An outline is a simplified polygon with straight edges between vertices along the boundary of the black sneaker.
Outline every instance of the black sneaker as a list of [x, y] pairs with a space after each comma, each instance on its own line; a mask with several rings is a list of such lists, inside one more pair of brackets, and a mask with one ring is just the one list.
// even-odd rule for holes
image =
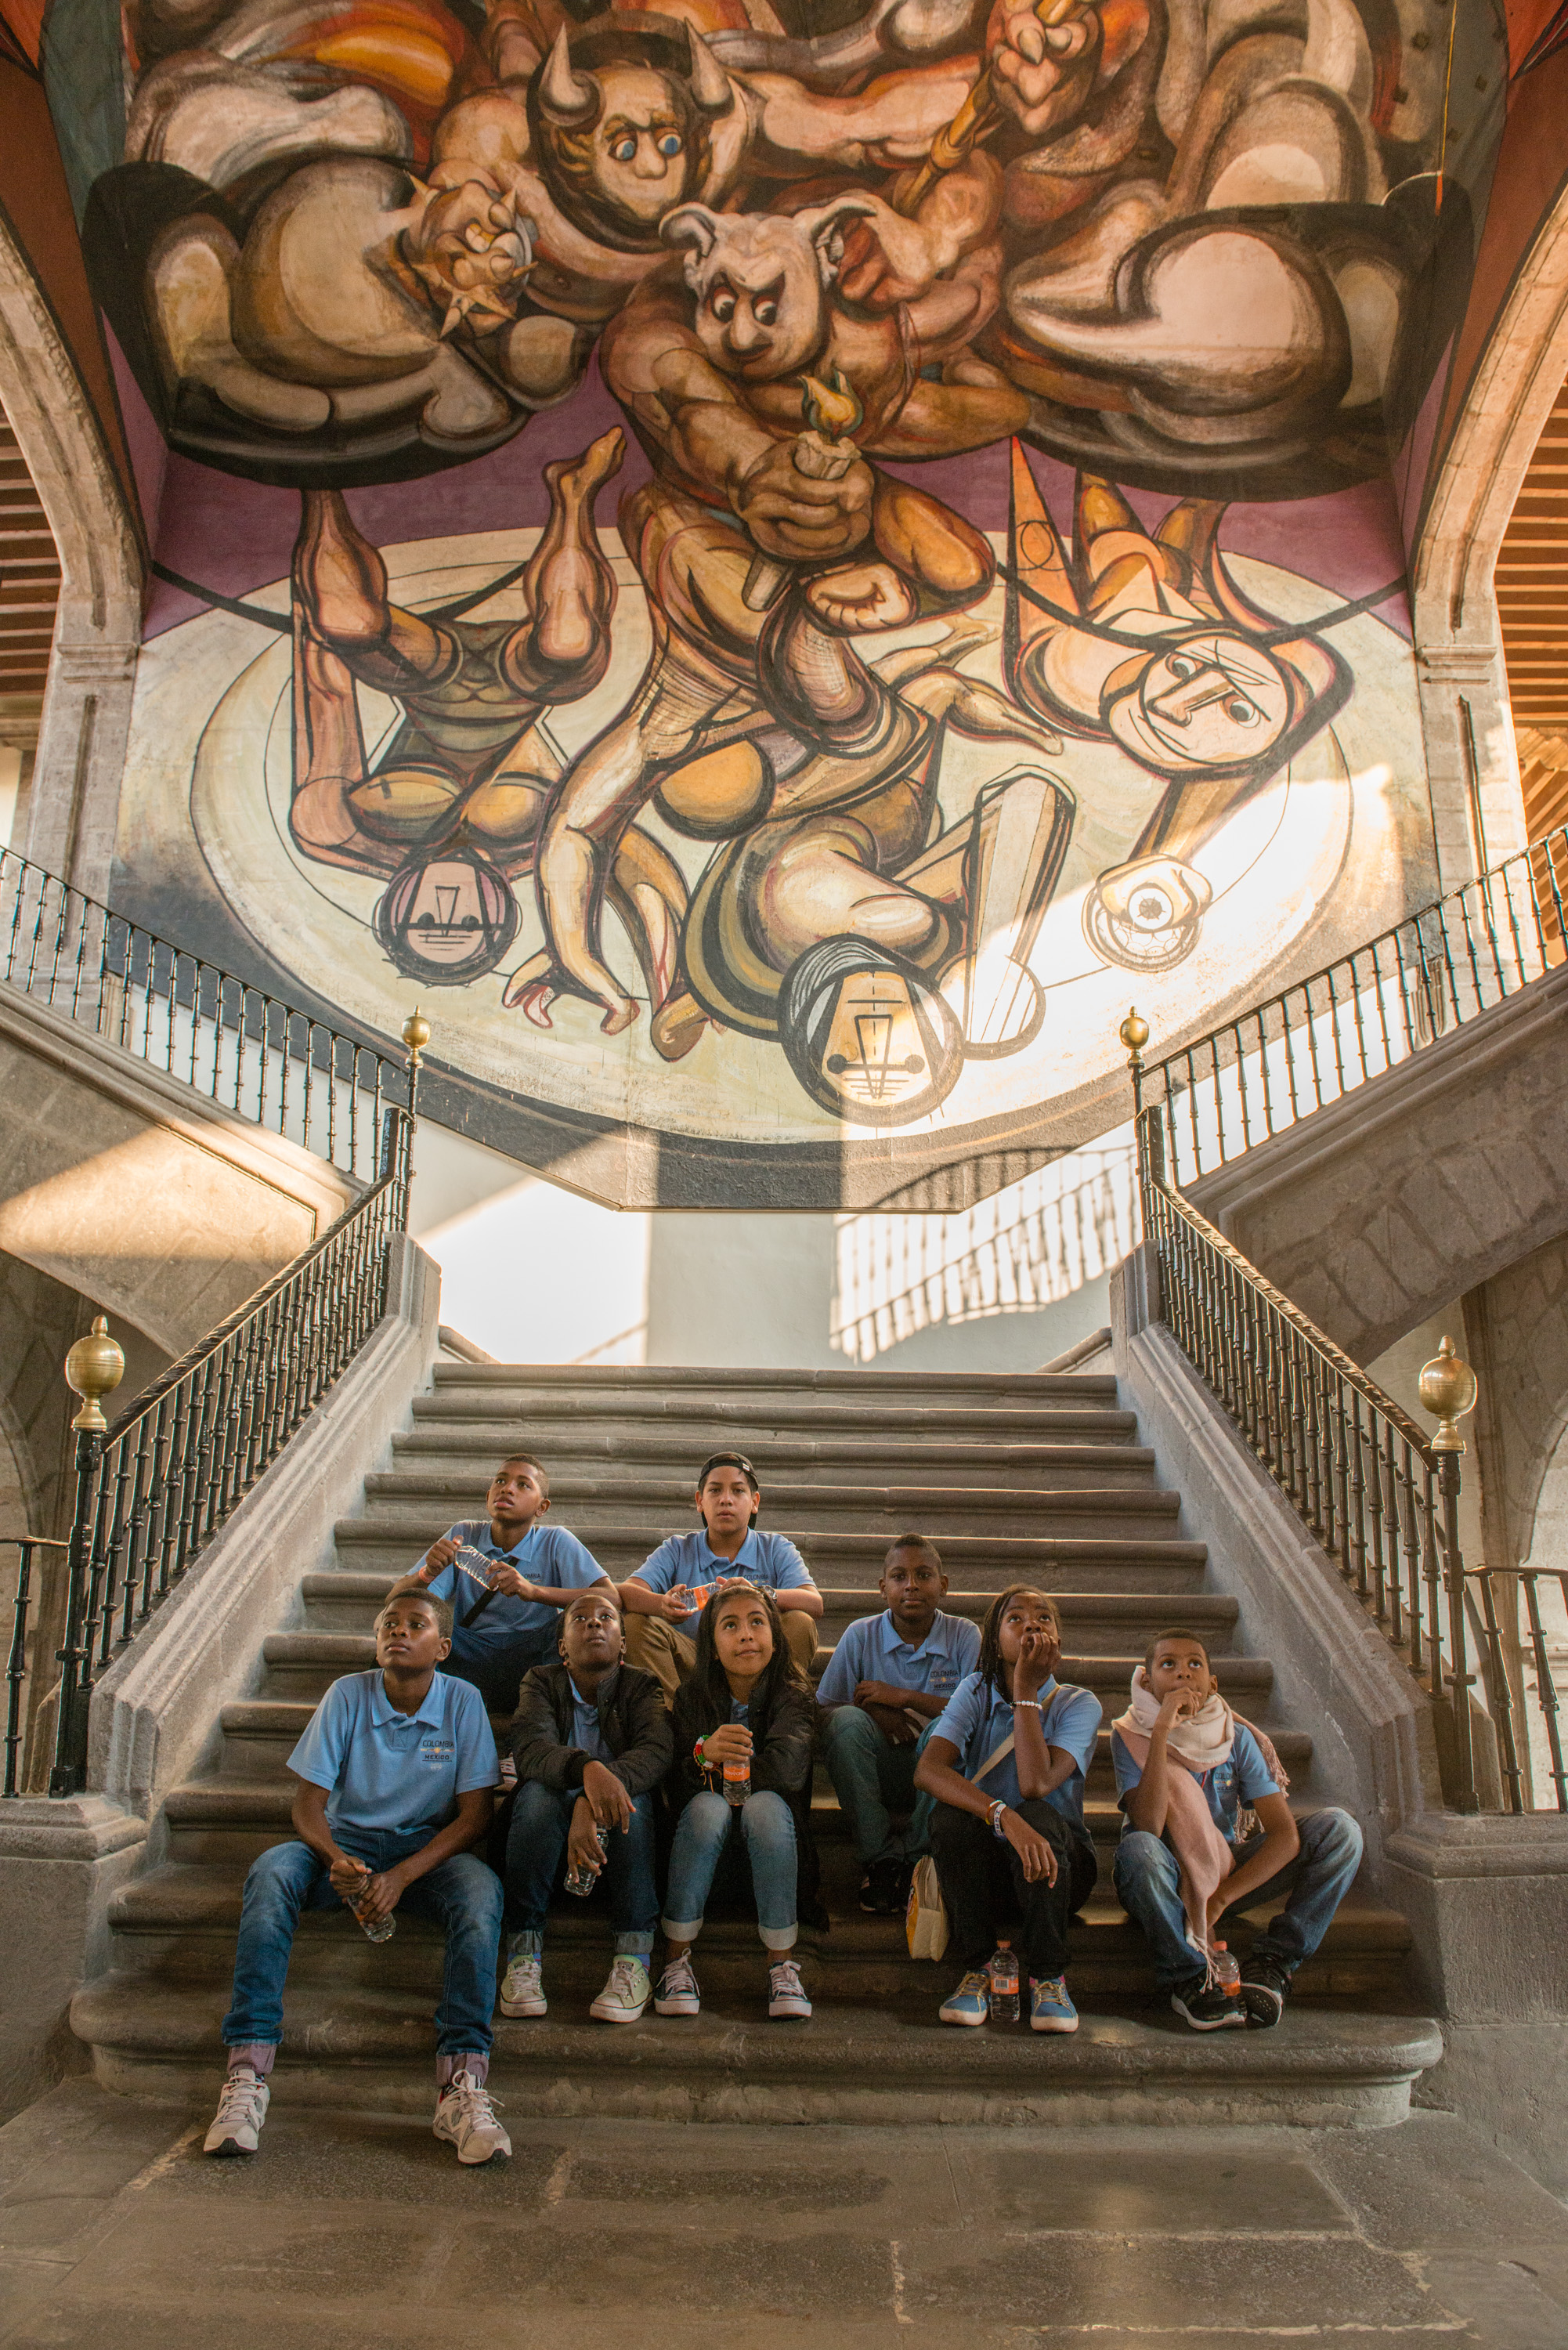
[[1247, 2012], [1241, 2000], [1216, 1987], [1205, 1988], [1203, 1977], [1196, 1975], [1171, 1992], [1171, 2008], [1194, 2030], [1205, 2032], [1226, 2028], [1246, 2028]]
[[903, 1876], [902, 1864], [895, 1857], [886, 1857], [872, 1863], [867, 1870], [860, 1891], [860, 1908], [870, 1914], [887, 1916], [899, 1914], [904, 1907], [905, 1896], [901, 1890]]
[[1292, 1988], [1292, 1971], [1272, 1956], [1264, 1955], [1249, 1960], [1243, 1970], [1239, 1993], [1251, 2024], [1259, 2028], [1271, 2028], [1280, 2021]]

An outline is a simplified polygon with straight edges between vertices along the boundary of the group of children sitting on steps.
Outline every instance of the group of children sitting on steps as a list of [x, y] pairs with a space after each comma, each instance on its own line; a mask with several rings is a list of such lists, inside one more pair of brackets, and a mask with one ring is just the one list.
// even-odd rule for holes
[[[1070, 2034], [1079, 2021], [1065, 1981], [1069, 1927], [1098, 1874], [1083, 1795], [1103, 1716], [1094, 1692], [1056, 1679], [1063, 1635], [1055, 1601], [1027, 1586], [1001, 1592], [979, 1627], [941, 1609], [949, 1583], [934, 1544], [910, 1534], [890, 1546], [879, 1582], [886, 1608], [846, 1627], [815, 1688], [811, 1675], [824, 1600], [794, 1544], [757, 1528], [762, 1489], [743, 1455], [716, 1453], [697, 1475], [701, 1532], [670, 1537], [618, 1590], [576, 1536], [546, 1523], [550, 1481], [538, 1461], [517, 1452], [495, 1472], [486, 1520], [457, 1523], [393, 1588], [376, 1622], [376, 1668], [335, 1681], [291, 1753], [294, 1840], [267, 1849], [247, 1873], [225, 2042], [230, 2070], [204, 2149], [221, 2157], [255, 2152], [283, 2025], [282, 1993], [300, 1911], [348, 1907], [372, 1940], [390, 1936], [398, 1910], [435, 1918], [445, 1933], [434, 2132], [468, 2165], [507, 2159], [512, 2150], [486, 2089], [503, 1933], [502, 2014], [545, 2016], [544, 1937], [556, 1892], [603, 1893], [614, 1938], [611, 1974], [588, 2013], [608, 2023], [701, 2012], [692, 1954], [714, 1889], [750, 1892], [767, 1958], [770, 2017], [806, 2019], [812, 2008], [793, 1954], [800, 1922], [826, 1930], [810, 1814], [814, 1754], [822, 1752], [862, 1864], [860, 1908], [947, 1935], [960, 1973], [940, 2019], [961, 2027], [1016, 2010], [1016, 1942], [1033, 2031]], [[1272, 1745], [1222, 1700], [1202, 1641], [1174, 1628], [1151, 1641], [1109, 1742], [1122, 1824], [1114, 1872], [1116, 1894], [1147, 1938], [1157, 1984], [1192, 2030], [1278, 2023], [1296, 1967], [1316, 1949], [1361, 1861], [1361, 1831], [1337, 1809], [1294, 1818]], [[1282, 1903], [1236, 1975], [1221, 1935], [1229, 1912]], [[658, 1927], [666, 1947], [656, 1989], [649, 1970]], [[490, 1716], [510, 1718], [500, 1753]]]

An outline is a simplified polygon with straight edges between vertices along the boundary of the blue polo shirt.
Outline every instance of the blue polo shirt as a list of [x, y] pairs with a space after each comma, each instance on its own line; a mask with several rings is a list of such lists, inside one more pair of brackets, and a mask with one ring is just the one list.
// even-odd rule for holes
[[634, 1578], [657, 1595], [684, 1584], [689, 1587], [711, 1586], [722, 1580], [743, 1577], [757, 1586], [773, 1591], [816, 1587], [797, 1547], [785, 1537], [751, 1529], [733, 1562], [712, 1553], [705, 1527], [695, 1533], [667, 1538], [635, 1572]]
[[[1251, 1805], [1263, 1797], [1282, 1792], [1271, 1773], [1252, 1731], [1245, 1723], [1236, 1722], [1231, 1757], [1210, 1771], [1193, 1774], [1219, 1829], [1229, 1844], [1235, 1845], [1238, 1812], [1244, 1805]], [[1112, 1731], [1111, 1751], [1118, 1804], [1141, 1780], [1142, 1771], [1124, 1743], [1119, 1732]], [[1172, 1757], [1173, 1768], [1186, 1766]]]
[[970, 1621], [939, 1611], [925, 1641], [916, 1648], [898, 1635], [889, 1610], [854, 1621], [841, 1634], [817, 1688], [818, 1701], [825, 1706], [853, 1701], [857, 1683], [869, 1679], [946, 1699], [978, 1664], [980, 1643], [979, 1628]]
[[575, 1751], [579, 1751], [590, 1759], [600, 1760], [611, 1759], [602, 1735], [597, 1700], [583, 1698], [573, 1683], [573, 1743]]
[[388, 1700], [380, 1668], [341, 1677], [329, 1688], [287, 1760], [287, 1767], [305, 1781], [328, 1790], [327, 1825], [376, 1829], [427, 1839], [454, 1818], [460, 1794], [495, 1785], [499, 1777], [497, 1752], [483, 1700], [475, 1687], [438, 1671], [414, 1715], [403, 1715]]
[[[1013, 1751], [980, 1780], [975, 1780], [981, 1764], [1014, 1729], [1013, 1708], [979, 1671], [973, 1671], [960, 1685], [929, 1735], [948, 1741], [960, 1751], [955, 1767], [987, 1793], [1014, 1807], [1022, 1801]], [[1084, 1778], [1093, 1756], [1102, 1716], [1101, 1701], [1089, 1690], [1048, 1679], [1038, 1690], [1045, 1743], [1072, 1754], [1077, 1768], [1045, 1798], [1082, 1837], [1088, 1839], [1083, 1811]]]
[[[546, 1604], [497, 1593], [471, 1625], [463, 1622], [483, 1596], [479, 1586], [454, 1564], [442, 1570], [428, 1586], [431, 1593], [453, 1606], [453, 1653], [472, 1658], [495, 1658], [520, 1648], [537, 1647], [541, 1633], [558, 1633], [563, 1610]], [[448, 1529], [448, 1538], [468, 1544], [486, 1556], [514, 1565], [525, 1581], [556, 1588], [587, 1588], [608, 1579], [601, 1566], [577, 1537], [563, 1526], [535, 1522], [510, 1551], [502, 1550], [492, 1539], [489, 1521], [457, 1522]]]

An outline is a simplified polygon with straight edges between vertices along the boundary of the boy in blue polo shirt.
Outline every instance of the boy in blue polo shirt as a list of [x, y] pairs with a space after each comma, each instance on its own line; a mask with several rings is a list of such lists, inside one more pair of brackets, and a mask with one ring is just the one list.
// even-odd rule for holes
[[726, 1581], [746, 1581], [771, 1593], [780, 1612], [789, 1652], [809, 1676], [815, 1658], [817, 1623], [824, 1612], [821, 1596], [796, 1546], [783, 1536], [756, 1531], [762, 1491], [751, 1461], [738, 1453], [723, 1452], [711, 1455], [699, 1471], [694, 1497], [703, 1531], [668, 1537], [619, 1590], [625, 1617], [627, 1662], [656, 1676], [672, 1707], [676, 1690], [695, 1665], [694, 1638], [698, 1611]]
[[[829, 1773], [853, 1832], [863, 1871], [859, 1907], [870, 1914], [895, 1915], [903, 1908], [915, 1860], [927, 1847], [930, 1804], [914, 1787], [915, 1765], [926, 1733], [980, 1657], [978, 1627], [940, 1609], [949, 1586], [937, 1546], [919, 1534], [906, 1534], [888, 1547], [878, 1586], [888, 1606], [882, 1614], [852, 1621], [839, 1638], [817, 1687], [818, 1704], [826, 1710], [823, 1743]], [[892, 1809], [912, 1814], [901, 1835], [893, 1826]]]
[[510, 2141], [494, 2116], [486, 2088], [503, 1898], [499, 1878], [470, 1850], [490, 1824], [498, 1770], [494, 1742], [481, 1698], [470, 1685], [436, 1671], [448, 1651], [451, 1617], [444, 1604], [421, 1592], [389, 1600], [377, 1622], [377, 1669], [344, 1676], [328, 1689], [287, 1761], [298, 1783], [291, 1814], [296, 1840], [270, 1847], [252, 1865], [245, 1881], [231, 2006], [222, 2028], [229, 2054], [229, 2074], [203, 2150], [212, 2156], [254, 2155], [270, 2098], [268, 2080], [283, 2031], [282, 1997], [300, 1911], [349, 1906], [366, 1929], [390, 1919], [395, 1909], [437, 1918], [446, 1932], [444, 1980], [439, 2008], [435, 2136], [455, 2145], [461, 2163], [471, 2166], [510, 2158]]
[[1083, 1814], [1083, 1791], [1101, 1721], [1101, 1705], [1092, 1691], [1054, 1679], [1061, 1642], [1060, 1615], [1049, 1596], [1016, 1586], [994, 1600], [982, 1628], [979, 1669], [963, 1681], [931, 1730], [916, 1771], [916, 1784], [936, 1798], [930, 1845], [962, 1979], [939, 2012], [946, 2024], [982, 2025], [990, 2012], [989, 1964], [1001, 1916], [1022, 1914], [1022, 1944], [1029, 1977], [1031, 2028], [1044, 2033], [1075, 2033], [1079, 2020], [1064, 1981], [1068, 1923], [1093, 1890], [1097, 1866]]
[[[519, 1452], [502, 1461], [487, 1494], [488, 1520], [458, 1522], [428, 1551], [419, 1567], [393, 1586], [392, 1597], [420, 1587], [449, 1604], [453, 1616], [452, 1652], [441, 1669], [477, 1687], [491, 1712], [510, 1717], [516, 1710], [522, 1676], [535, 1666], [556, 1661], [562, 1611], [576, 1591], [611, 1583], [589, 1551], [567, 1528], [541, 1523], [550, 1508], [549, 1478], [538, 1461]], [[457, 1558], [465, 1546], [493, 1562], [484, 1584]]]

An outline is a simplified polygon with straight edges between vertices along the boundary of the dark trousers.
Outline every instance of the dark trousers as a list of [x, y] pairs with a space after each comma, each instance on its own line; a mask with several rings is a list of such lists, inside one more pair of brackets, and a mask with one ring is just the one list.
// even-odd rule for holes
[[950, 1950], [966, 1972], [982, 1968], [995, 1949], [999, 1924], [1022, 1919], [1021, 1955], [1031, 1979], [1056, 1978], [1066, 1970], [1068, 1921], [1092, 1892], [1097, 1871], [1093, 1847], [1077, 1837], [1063, 1815], [1044, 1799], [1024, 1799], [1011, 1808], [1050, 1843], [1058, 1865], [1054, 1885], [1026, 1881], [1019, 1856], [983, 1819], [939, 1801], [931, 1823], [931, 1849], [949, 1919]]

